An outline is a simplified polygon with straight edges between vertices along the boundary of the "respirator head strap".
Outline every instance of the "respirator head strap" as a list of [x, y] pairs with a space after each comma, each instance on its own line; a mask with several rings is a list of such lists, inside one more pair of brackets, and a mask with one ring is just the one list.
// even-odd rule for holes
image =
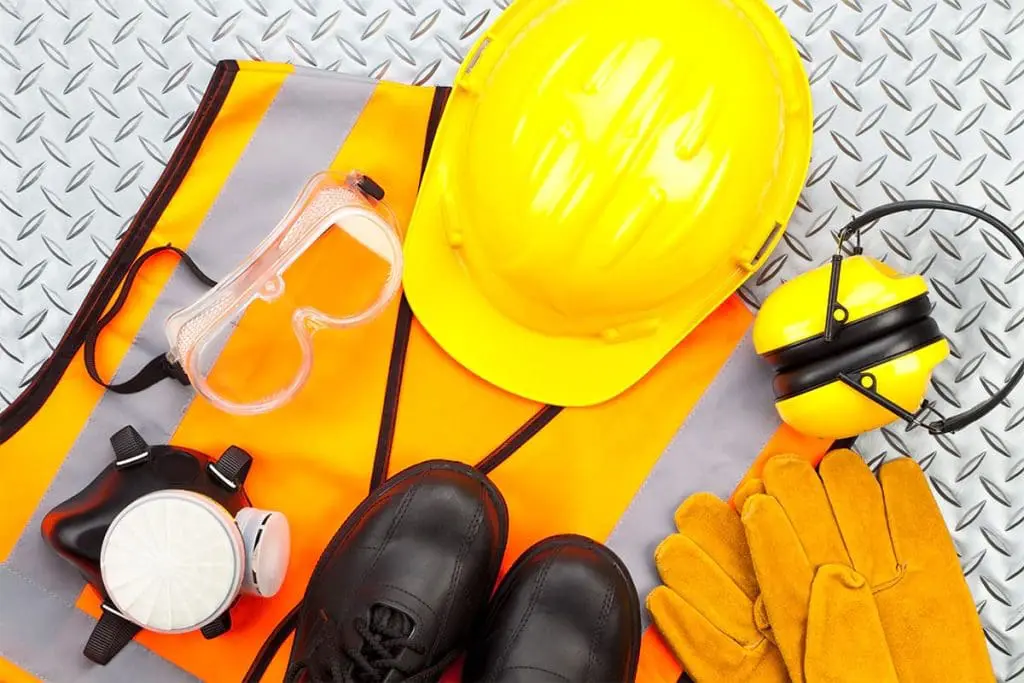
[[98, 384], [115, 393], [122, 394], [131, 394], [140, 392], [167, 378], [172, 378], [187, 387], [190, 383], [183, 369], [164, 354], [154, 357], [132, 377], [121, 382], [107, 381], [100, 376], [96, 359], [99, 336], [103, 330], [118, 314], [126, 302], [136, 277], [149, 259], [165, 252], [171, 252], [178, 255], [182, 264], [203, 284], [208, 287], [214, 287], [217, 283], [203, 272], [190, 256], [184, 251], [170, 244], [151, 248], [138, 257], [132, 264], [124, 279], [118, 296], [104, 315], [99, 318], [94, 329], [90, 330], [85, 337], [83, 354], [85, 366], [90, 377]]
[[88, 659], [100, 665], [105, 665], [129, 643], [141, 631], [141, 627], [125, 618], [115, 607], [108, 602], [104, 602], [101, 606], [102, 610], [98, 621], [91, 633], [83, 652]]
[[[983, 222], [1001, 234], [1024, 258], [1024, 240], [1005, 223], [987, 212], [971, 206], [938, 200], [912, 200], [893, 203], [874, 208], [855, 218], [840, 230], [837, 240], [838, 250], [832, 261], [832, 277], [830, 282], [829, 305], [825, 336], [829, 339], [829, 328], [832, 324], [833, 336], [837, 331], [834, 315], [835, 306], [841, 306], [837, 300], [840, 266], [843, 255], [843, 245], [851, 236], [856, 235], [858, 241], [854, 251], [860, 253], [860, 232], [864, 227], [892, 214], [918, 210], [944, 211], [965, 214]], [[1024, 378], [1024, 364], [1021, 364], [998, 391], [980, 404], [955, 415], [928, 423], [922, 422], [920, 414], [914, 415], [896, 405], [874, 390], [863, 388], [856, 377], [839, 377], [844, 383], [905, 420], [913, 426], [923, 426], [933, 434], [952, 433], [980, 419], [1007, 398], [1009, 394]]]
[[200, 631], [205, 639], [210, 640], [218, 637], [228, 632], [231, 628], [232, 624], [230, 611], [226, 611], [215, 619], [201, 628]]
[[121, 469], [146, 462], [150, 457], [150, 447], [134, 427], [129, 425], [121, 429], [110, 437], [110, 442], [115, 455], [115, 467]]
[[216, 482], [231, 491], [238, 490], [244, 483], [252, 464], [252, 457], [241, 448], [231, 445], [217, 461], [208, 464], [208, 471]]

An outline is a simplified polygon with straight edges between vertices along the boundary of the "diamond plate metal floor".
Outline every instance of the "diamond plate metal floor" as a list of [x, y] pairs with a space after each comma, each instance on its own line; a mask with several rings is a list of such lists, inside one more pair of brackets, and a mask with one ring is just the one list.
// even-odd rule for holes
[[[48, 355], [182, 133], [216, 59], [243, 57], [284, 61], [410, 82], [448, 82], [473, 39], [507, 4], [501, 0], [131, 0], [0, 0], [0, 401], [11, 402]], [[1012, 0], [775, 0], [774, 5], [796, 41], [813, 83], [816, 119], [815, 149], [808, 185], [781, 249], [743, 294], [754, 305], [778, 282], [825, 260], [833, 248], [832, 232], [856, 212], [896, 198], [941, 197], [986, 207], [1022, 229], [1024, 210], [1024, 9]], [[937, 438], [897, 427], [861, 438], [858, 448], [872, 463], [907, 453], [926, 467], [962, 558], [1001, 681], [1024, 680], [1024, 396], [1019, 393], [981, 422], [953, 436]], [[925, 273], [940, 302], [936, 315], [954, 345], [954, 356], [935, 375], [931, 396], [947, 414], [987, 396], [1011, 371], [1024, 349], [1024, 262], [979, 225], [935, 214], [892, 218], [870, 230], [865, 246], [900, 268]]]

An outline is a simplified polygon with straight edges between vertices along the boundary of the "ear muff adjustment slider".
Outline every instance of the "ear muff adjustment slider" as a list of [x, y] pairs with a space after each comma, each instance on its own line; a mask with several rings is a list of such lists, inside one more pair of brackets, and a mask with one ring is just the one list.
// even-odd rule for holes
[[[944, 418], [934, 407], [930, 401], [925, 401], [917, 413], [911, 413], [886, 397], [878, 391], [877, 378], [872, 374], [867, 372], [853, 373], [839, 373], [839, 379], [847, 386], [869, 399], [883, 406], [888, 410], [898, 416], [909, 424], [908, 429], [917, 426], [923, 427], [933, 434], [941, 434]], [[940, 417], [938, 421], [930, 423], [923, 422], [923, 416], [929, 413], [934, 413]]]

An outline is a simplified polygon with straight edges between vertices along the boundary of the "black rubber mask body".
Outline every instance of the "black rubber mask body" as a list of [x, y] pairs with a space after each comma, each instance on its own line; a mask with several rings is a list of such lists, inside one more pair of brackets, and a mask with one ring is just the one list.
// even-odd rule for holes
[[43, 536], [56, 552], [74, 565], [106, 600], [107, 595], [100, 575], [100, 557], [103, 539], [115, 517], [130, 504], [144, 495], [166, 489], [188, 490], [209, 497], [224, 507], [233, 517], [242, 507], [249, 507], [250, 503], [241, 484], [244, 472], [235, 484], [230, 473], [221, 474], [208, 456], [195, 450], [172, 446], [148, 446], [132, 427], [127, 427], [111, 438], [118, 461], [109, 465], [79, 493], [53, 508], [44, 518], [42, 525]]

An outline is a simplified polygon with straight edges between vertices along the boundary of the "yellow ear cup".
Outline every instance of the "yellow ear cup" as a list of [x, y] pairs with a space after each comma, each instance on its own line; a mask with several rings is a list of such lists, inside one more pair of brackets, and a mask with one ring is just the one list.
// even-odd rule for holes
[[[773, 357], [782, 356], [774, 364], [783, 366], [794, 364], [784, 360], [787, 351], [800, 344], [808, 344], [823, 337], [828, 300], [830, 267], [825, 265], [803, 274], [780, 286], [764, 302], [754, 323], [753, 336], [756, 351], [773, 363]], [[926, 296], [928, 291], [925, 281], [920, 275], [904, 275], [882, 262], [868, 256], [858, 255], [843, 260], [839, 286], [838, 299], [848, 311], [847, 328], [856, 323], [867, 320], [917, 298]], [[885, 325], [877, 325], [876, 334], [906, 323], [906, 316]], [[828, 347], [833, 350], [851, 336], [848, 328]]]
[[948, 345], [931, 316], [925, 280], [917, 275], [904, 275], [876, 259], [859, 255], [843, 260], [837, 298], [846, 313], [839, 335], [830, 342], [824, 339], [825, 318], [828, 307], [830, 267], [825, 266], [801, 275], [769, 295], [756, 318], [753, 333], [755, 349], [777, 369], [774, 384], [777, 408], [784, 421], [802, 433], [827, 438], [844, 438], [874, 429], [897, 419], [897, 415], [843, 382], [843, 374], [912, 414], [922, 404], [932, 369], [948, 355]]
[[[812, 436], [836, 439], [851, 437], [881, 427], [898, 419], [895, 414], [864, 396], [836, 378], [815, 388], [776, 400], [776, 407], [783, 421], [798, 431]], [[948, 356], [949, 348], [945, 339], [941, 337], [911, 351], [900, 353], [885, 361], [858, 369], [840, 370], [858, 377], [865, 375], [865, 382], [874, 386], [879, 393], [908, 412], [914, 413], [922, 405], [932, 370]], [[887, 337], [882, 340], [892, 342]]]

